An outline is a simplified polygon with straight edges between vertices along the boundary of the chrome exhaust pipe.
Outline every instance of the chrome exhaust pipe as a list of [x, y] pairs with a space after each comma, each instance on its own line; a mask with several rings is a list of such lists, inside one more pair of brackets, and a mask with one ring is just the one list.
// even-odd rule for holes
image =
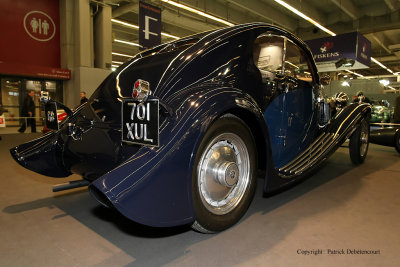
[[89, 181], [85, 180], [81, 179], [83, 180], [79, 180], [71, 181], [68, 183], [61, 184], [53, 186], [52, 192], [57, 192], [71, 189], [88, 186], [90, 183]]

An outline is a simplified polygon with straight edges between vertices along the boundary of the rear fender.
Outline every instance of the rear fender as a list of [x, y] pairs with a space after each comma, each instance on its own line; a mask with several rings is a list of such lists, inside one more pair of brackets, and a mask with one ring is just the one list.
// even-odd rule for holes
[[32, 141], [28, 142], [16, 147], [10, 149], [10, 152], [14, 159], [16, 161], [22, 166], [28, 169], [43, 175], [54, 177], [66, 177], [72, 174], [66, 169], [62, 160], [63, 141], [57, 132], [53, 131], [45, 135]]
[[229, 88], [222, 88], [212, 89], [208, 88], [197, 90], [182, 102], [175, 111], [175, 118], [160, 125], [160, 144], [159, 148], [142, 147], [134, 156], [119, 166], [93, 182], [90, 188], [95, 197], [101, 202], [112, 205], [125, 216], [134, 221], [151, 226], [171, 226], [180, 225], [192, 222], [194, 218], [191, 191], [191, 180], [194, 161], [198, 146], [210, 124], [226, 111], [232, 109], [245, 108], [262, 119], [262, 114], [252, 98], [235, 89]]

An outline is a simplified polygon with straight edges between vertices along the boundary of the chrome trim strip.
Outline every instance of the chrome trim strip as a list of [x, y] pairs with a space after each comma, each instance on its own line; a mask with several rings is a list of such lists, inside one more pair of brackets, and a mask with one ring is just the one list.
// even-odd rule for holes
[[[279, 176], [283, 178], [292, 178], [301, 174], [323, 159], [330, 152], [330, 148], [337, 145], [341, 140], [349, 138], [356, 128], [357, 123], [354, 122], [360, 120], [361, 113], [357, 115], [350, 121], [350, 119], [356, 110], [360, 111], [360, 106], [358, 106], [346, 116], [346, 117], [334, 131], [335, 132], [327, 132], [323, 133], [302, 153], [293, 160], [288, 163], [279, 169]], [[362, 112], [369, 107], [363, 105]]]
[[330, 133], [326, 133], [326, 132], [322, 134], [307, 148], [307, 149], [294, 159], [279, 169], [279, 171], [282, 171], [287, 172], [289, 168], [290, 169], [291, 169], [297, 165], [306, 157], [311, 155], [330, 135]]
[[301, 165], [298, 167], [292, 170], [291, 169], [291, 173], [297, 174], [301, 174], [307, 168], [311, 166], [322, 157], [323, 154], [327, 152], [327, 149], [335, 143], [336, 139], [337, 138], [333, 138], [330, 142], [326, 143], [323, 147], [322, 146], [318, 154], [310, 161], [309, 162], [305, 162], [305, 164]]
[[[333, 134], [329, 133], [331, 134], [327, 134], [323, 140], [320, 141], [318, 145], [313, 148], [309, 155], [310, 157], [311, 158], [307, 161], [312, 161], [314, 157], [320, 155], [321, 150], [325, 149], [328, 146], [334, 141]], [[299, 167], [299, 164], [296, 164], [296, 166], [293, 166], [290, 171], [292, 172], [292, 171], [297, 169], [302, 166], [300, 165], [305, 163], [303, 162], [305, 161], [301, 161]]]

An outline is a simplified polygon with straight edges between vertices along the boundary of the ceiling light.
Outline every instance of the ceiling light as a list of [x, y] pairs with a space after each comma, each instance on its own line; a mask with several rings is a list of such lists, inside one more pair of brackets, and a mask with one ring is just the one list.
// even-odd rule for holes
[[119, 20], [115, 19], [111, 19], [112, 22], [128, 27], [136, 29], [139, 29], [139, 26], [132, 24]]
[[112, 52], [112, 55], [120, 56], [132, 58], [134, 56], [125, 54], [114, 52]]
[[[134, 24], [133, 24], [123, 21], [115, 19], [111, 19], [111, 21], [117, 24], [118, 24], [135, 29], [139, 30], [139, 26]], [[167, 33], [161, 32], [161, 35], [167, 37], [175, 39], [179, 39], [181, 38]]]
[[112, 61], [113, 64], [120, 64], [120, 65], [124, 63], [121, 61]]
[[331, 35], [332, 36], [336, 36], [336, 34], [318, 23], [314, 20], [304, 14], [295, 8], [293, 7], [281, 0], [275, 0], [275, 2], [276, 2], [288, 9], [299, 16], [308, 21], [325, 32]]
[[348, 70], [344, 70], [350, 73], [359, 77], [366, 78], [368, 79], [369, 78], [364, 76], [364, 75]]
[[382, 79], [378, 81], [380, 82], [379, 83], [383, 85], [384, 86], [390, 85], [388, 84], [390, 83], [389, 80], [383, 79]]
[[142, 47], [137, 43], [135, 43], [131, 42], [118, 39], [114, 39], [115, 42], [126, 44], [133, 46]]
[[199, 15], [213, 20], [227, 25], [229, 26], [233, 26], [234, 24], [222, 19], [206, 13], [196, 9], [190, 7], [176, 2], [174, 1], [167, 0], [163, 0], [161, 1], [172, 5], [186, 10], [197, 14]]
[[344, 81], [340, 84], [344, 87], [350, 87], [350, 83], [348, 81]]
[[170, 34], [169, 34], [162, 32], [161, 35], [164, 36], [176, 39], [180, 39], [181, 38]]
[[379, 65], [381, 67], [385, 69], [389, 72], [393, 74], [393, 71], [388, 68], [384, 65], [375, 59], [376, 58], [371, 57], [371, 60], [375, 63]]

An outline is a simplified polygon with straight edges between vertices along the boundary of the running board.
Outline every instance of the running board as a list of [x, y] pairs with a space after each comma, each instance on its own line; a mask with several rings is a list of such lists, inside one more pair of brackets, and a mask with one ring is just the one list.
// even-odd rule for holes
[[291, 178], [295, 176], [301, 175], [303, 172], [307, 170], [320, 161], [320, 159], [324, 157], [329, 149], [333, 144], [337, 142], [338, 138], [334, 133], [326, 132], [318, 137], [304, 152], [299, 155], [294, 159], [285, 165], [278, 169], [279, 175], [284, 178]]

